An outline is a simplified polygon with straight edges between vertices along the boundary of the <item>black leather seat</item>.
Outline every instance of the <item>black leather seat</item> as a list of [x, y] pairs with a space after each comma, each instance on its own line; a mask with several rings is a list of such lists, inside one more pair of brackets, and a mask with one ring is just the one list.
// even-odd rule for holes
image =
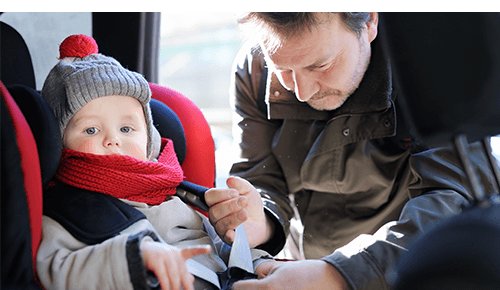
[[498, 204], [498, 192], [486, 192], [475, 174], [475, 164], [468, 157], [468, 142], [478, 141], [483, 143], [485, 153], [490, 159], [490, 167], [499, 184], [498, 166], [491, 153], [489, 136], [500, 134], [500, 13], [383, 13], [381, 17], [380, 34], [392, 65], [395, 89], [404, 105], [402, 116], [408, 120], [417, 136], [428, 146], [449, 146], [455, 148], [469, 179], [470, 187], [475, 196], [475, 204], [456, 216], [436, 223], [410, 247], [408, 253], [400, 257], [394, 289], [441, 289], [500, 289], [500, 208]]

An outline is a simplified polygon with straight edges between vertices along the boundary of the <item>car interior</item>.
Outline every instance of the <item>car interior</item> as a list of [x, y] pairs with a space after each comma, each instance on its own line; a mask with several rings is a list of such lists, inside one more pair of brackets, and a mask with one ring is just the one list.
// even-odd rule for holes
[[[396, 289], [466, 289], [483, 281], [500, 284], [500, 259], [497, 242], [500, 237], [500, 217], [498, 192], [485, 192], [474, 172], [474, 161], [468, 158], [468, 143], [481, 141], [500, 189], [500, 175], [497, 162], [492, 152], [491, 137], [500, 134], [500, 81], [500, 13], [383, 13], [380, 30], [386, 52], [390, 57], [395, 74], [394, 82], [405, 105], [405, 114], [419, 137], [429, 146], [452, 146], [459, 155], [476, 199], [473, 206], [464, 210], [463, 214], [438, 225], [450, 231], [431, 231], [420, 239], [402, 260], [396, 281]], [[0, 19], [0, 41], [1, 144], [1, 289], [43, 289], [37, 281], [34, 262], [41, 235], [42, 191], [56, 172], [61, 152], [61, 138], [55, 118], [36, 88], [33, 58], [21, 33]], [[199, 192], [215, 186], [216, 171], [214, 138], [208, 123], [199, 107], [181, 92], [158, 84], [156, 61], [158, 56], [158, 13], [134, 12], [120, 13], [92, 12], [92, 35], [99, 45], [100, 52], [114, 57], [131, 70], [141, 72], [150, 83], [153, 94], [152, 108], [154, 121], [161, 135], [174, 140], [176, 152], [185, 174], [185, 188]], [[201, 193], [199, 196], [184, 196], [184, 200], [206, 214]], [[449, 239], [462, 241], [470, 247], [450, 247]], [[463, 257], [471, 262], [466, 265], [456, 263], [455, 257]]]
[[[55, 174], [61, 154], [61, 137], [55, 117], [36, 89], [34, 71], [30, 52], [21, 34], [8, 24], [0, 21], [0, 48], [2, 111], [2, 214], [1, 218], [2, 226], [2, 289], [24, 289], [29, 286], [35, 289], [41, 289], [36, 280], [35, 257], [41, 236], [42, 190]], [[215, 147], [210, 128], [199, 107], [191, 100], [176, 90], [150, 82], [152, 93], [151, 108], [155, 125], [162, 136], [173, 140], [176, 153], [185, 175], [184, 181], [180, 187], [198, 194], [179, 196], [186, 202], [206, 215], [208, 210], [204, 201], [203, 193], [208, 188], [215, 187]], [[96, 27], [104, 26], [113, 29], [108, 22], [125, 21], [132, 27], [136, 27], [135, 32], [127, 31], [127, 37], [150, 47], [154, 33], [153, 23], [157, 15], [153, 13], [113, 13], [105, 15], [98, 13], [93, 20]], [[152, 59], [150, 50], [138, 48], [139, 51], [123, 50], [129, 54], [122, 57], [131, 59], [140, 55], [145, 59]], [[135, 69], [142, 66], [142, 72], [149, 80], [154, 78], [152, 71], [144, 61], [138, 59]], [[108, 39], [99, 43], [100, 52], [106, 49], [106, 45], [112, 46], [114, 42], [106, 35], [99, 36], [99, 32], [94, 31], [94, 38]], [[133, 65], [128, 65], [129, 69], [134, 69]]]

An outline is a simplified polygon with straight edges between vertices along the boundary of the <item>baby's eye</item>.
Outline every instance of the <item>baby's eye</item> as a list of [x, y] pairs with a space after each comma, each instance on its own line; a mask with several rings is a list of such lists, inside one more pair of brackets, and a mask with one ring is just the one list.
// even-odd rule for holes
[[99, 131], [98, 129], [94, 127], [89, 127], [91, 128], [87, 128], [85, 131], [85, 133], [89, 135], [93, 135], [97, 133]]
[[120, 131], [123, 133], [128, 133], [132, 131], [132, 129], [130, 127], [126, 126], [122, 127], [121, 126]]

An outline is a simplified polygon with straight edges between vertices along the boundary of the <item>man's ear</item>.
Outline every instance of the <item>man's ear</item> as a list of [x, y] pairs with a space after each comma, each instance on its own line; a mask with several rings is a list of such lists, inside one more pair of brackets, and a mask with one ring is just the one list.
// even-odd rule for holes
[[376, 38], [378, 31], [378, 20], [379, 20], [378, 16], [379, 16], [378, 12], [370, 12], [370, 15], [371, 19], [366, 23], [367, 27], [368, 39], [370, 43]]

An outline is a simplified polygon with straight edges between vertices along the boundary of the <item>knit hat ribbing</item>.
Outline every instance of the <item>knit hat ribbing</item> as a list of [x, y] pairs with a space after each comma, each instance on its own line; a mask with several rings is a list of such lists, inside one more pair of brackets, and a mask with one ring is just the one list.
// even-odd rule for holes
[[[152, 94], [148, 83], [144, 77], [138, 73], [130, 71], [122, 67], [120, 63], [113, 58], [99, 54], [93, 54], [83, 57], [67, 57], [68, 48], [63, 46], [64, 42], [61, 45], [65, 50], [60, 49], [62, 59], [58, 62], [50, 72], [45, 81], [42, 90], [42, 96], [51, 108], [59, 122], [61, 136], [64, 136], [64, 132], [68, 123], [75, 113], [79, 111], [83, 106], [92, 100], [103, 96], [116, 95], [120, 95], [129, 96], [137, 99], [142, 105], [146, 122], [148, 134], [148, 142], [147, 155], [150, 156], [153, 152], [155, 134], [149, 102]], [[78, 51], [74, 49], [72, 51]]]

